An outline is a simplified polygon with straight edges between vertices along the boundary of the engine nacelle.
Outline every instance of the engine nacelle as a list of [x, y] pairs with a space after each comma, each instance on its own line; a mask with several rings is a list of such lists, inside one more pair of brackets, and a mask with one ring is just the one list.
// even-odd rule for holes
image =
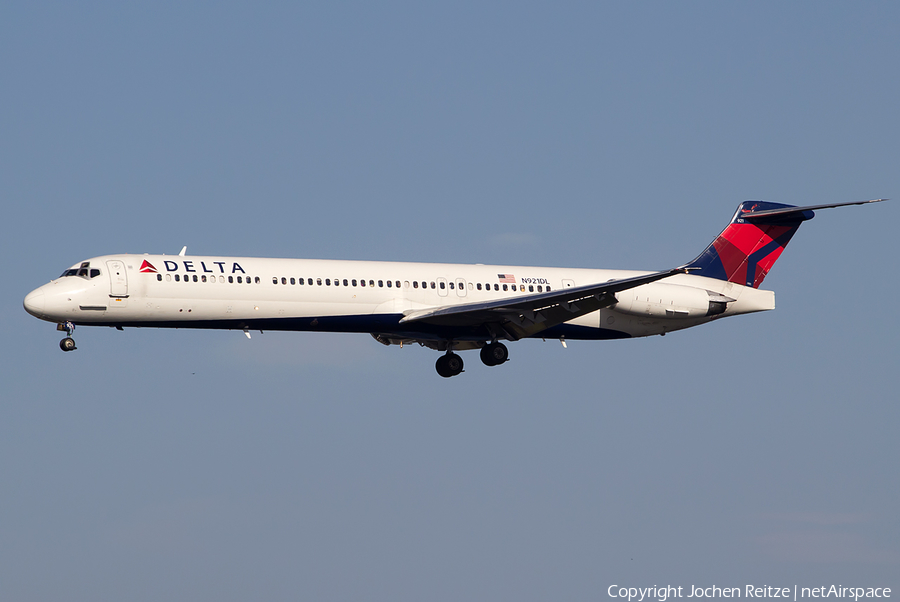
[[660, 318], [695, 318], [716, 315], [725, 312], [728, 302], [734, 300], [703, 289], [688, 286], [660, 283], [653, 283], [616, 293], [617, 303], [611, 309], [624, 314]]

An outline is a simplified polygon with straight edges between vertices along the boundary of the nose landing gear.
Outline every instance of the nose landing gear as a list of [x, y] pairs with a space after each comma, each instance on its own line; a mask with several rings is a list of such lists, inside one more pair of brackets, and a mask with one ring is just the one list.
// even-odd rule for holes
[[75, 325], [71, 322], [57, 324], [57, 330], [66, 332], [67, 336], [59, 342], [59, 346], [62, 351], [67, 352], [77, 349], [74, 339], [71, 336], [75, 329]]

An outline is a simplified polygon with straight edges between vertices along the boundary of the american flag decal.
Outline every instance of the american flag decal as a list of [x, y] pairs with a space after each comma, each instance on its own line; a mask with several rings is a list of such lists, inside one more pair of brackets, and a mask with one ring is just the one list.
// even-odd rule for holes
[[515, 276], [511, 274], [498, 274], [499, 282], [502, 283], [511, 283], [515, 284], [516, 282]]

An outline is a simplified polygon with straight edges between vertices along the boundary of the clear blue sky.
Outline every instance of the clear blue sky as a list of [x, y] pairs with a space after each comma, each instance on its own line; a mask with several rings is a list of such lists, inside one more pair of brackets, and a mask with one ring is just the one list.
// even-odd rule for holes
[[715, 236], [745, 198], [804, 204], [899, 196], [900, 10], [895, 3], [478, 3], [439, 4], [7, 3], [0, 7], [0, 249], [7, 269], [0, 290], [5, 325], [0, 361], [0, 599], [30, 600], [603, 600], [609, 585], [854, 585], [900, 587], [897, 253], [894, 228], [900, 201], [821, 212], [799, 232], [764, 284], [776, 291], [777, 309], [659, 338], [597, 343], [519, 342], [507, 365], [487, 370], [470, 354], [465, 375], [445, 381], [433, 373], [434, 351], [383, 347], [366, 335], [211, 332], [79, 328], [77, 353], [59, 352], [59, 334], [21, 309], [24, 295], [83, 258], [115, 252], [200, 254], [373, 259], [664, 269], [691, 259]]

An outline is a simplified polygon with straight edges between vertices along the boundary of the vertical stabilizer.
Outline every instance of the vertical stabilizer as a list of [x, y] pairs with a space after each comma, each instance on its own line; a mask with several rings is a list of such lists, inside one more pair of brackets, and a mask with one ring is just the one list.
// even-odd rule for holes
[[[718, 237], [695, 259], [684, 267], [698, 269], [695, 274], [727, 281], [751, 287], [758, 288], [797, 230], [802, 222], [814, 218], [814, 212], [810, 210], [789, 210], [794, 206], [761, 201], [746, 201], [740, 204], [731, 221]], [[753, 217], [755, 212], [767, 212], [785, 209], [789, 211]]]

